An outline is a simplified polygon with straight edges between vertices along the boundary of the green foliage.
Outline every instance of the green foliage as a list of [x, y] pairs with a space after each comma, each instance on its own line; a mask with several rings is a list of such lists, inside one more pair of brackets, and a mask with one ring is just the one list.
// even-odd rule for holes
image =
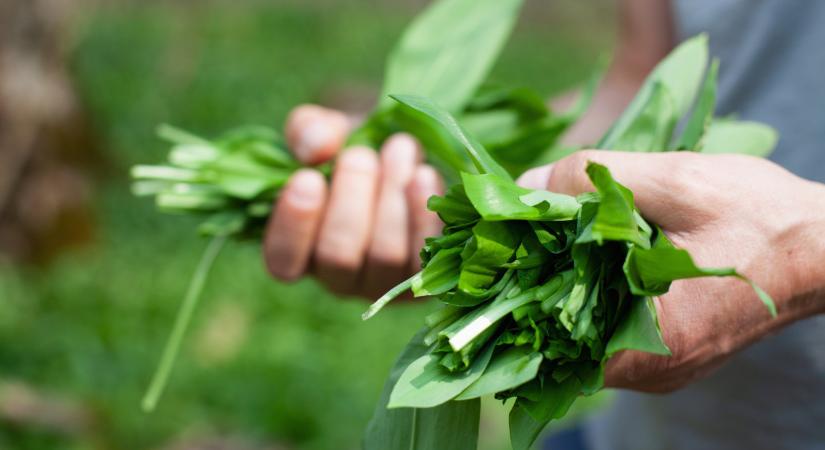
[[[151, 416], [141, 413], [138, 406], [185, 290], [185, 278], [192, 273], [207, 242], [189, 236], [202, 220], [154, 214], [152, 203], [129, 195], [126, 167], [138, 163], [164, 161], [170, 148], [160, 145], [154, 133], [157, 122], [174, 123], [208, 137], [241, 123], [280, 124], [291, 107], [305, 101], [330, 102], [341, 92], [367, 95], [380, 83], [384, 58], [412, 14], [411, 8], [353, 2], [282, 2], [232, 3], [122, 2], [87, 10], [68, 42], [74, 79], [105, 150], [107, 175], [97, 182], [93, 196], [97, 226], [96, 241], [90, 248], [73, 251], [46, 269], [0, 268], [0, 376], [6, 381], [23, 380], [46, 395], [83, 403], [100, 419], [91, 436], [67, 436], [25, 424], [0, 423], [0, 448], [21, 449], [160, 448], [179, 436], [234, 435], [265, 445], [307, 450], [356, 447], [393, 358], [417, 328], [428, 307], [407, 305], [385, 312], [387, 320], [360, 323], [362, 303], [335, 299], [309, 280], [288, 287], [265, 276], [258, 246], [248, 242], [226, 246], [214, 267], [173, 376], [169, 395]], [[543, 97], [571, 86], [588, 74], [592, 63], [610, 40], [609, 26], [594, 39], [536, 21], [524, 21], [492, 74], [509, 85], [535, 86]], [[236, 317], [246, 317], [236, 350], [207, 351], [216, 322], [228, 337]], [[547, 58], [534, 58], [537, 44]]]
[[[776, 312], [771, 297], [731, 268], [698, 268], [685, 250], [675, 248], [660, 229], [646, 222], [635, 207], [633, 193], [615, 180], [605, 166], [590, 162], [585, 170], [597, 192], [573, 197], [519, 188], [476, 139], [466, 133], [450, 113], [421, 98], [398, 96], [397, 101], [436, 120], [463, 145], [474, 162], [477, 174], [462, 173], [462, 188], [454, 187], [447, 197], [429, 203], [445, 221], [444, 236], [427, 241], [423, 274], [432, 262], [440, 262], [439, 273], [461, 273], [446, 293], [442, 283], [436, 296], [450, 313], [429, 322], [423, 343], [428, 349], [404, 370], [392, 390], [388, 407], [426, 408], [439, 407], [489, 393], [502, 400], [516, 398], [509, 416], [512, 449], [527, 450], [549, 421], [563, 417], [579, 396], [592, 394], [602, 389], [605, 363], [615, 352], [630, 349], [668, 355], [650, 297], [665, 294], [674, 280], [707, 276], [733, 276], [749, 282], [774, 316]], [[694, 102], [707, 61], [707, 40], [703, 35], [683, 43], [653, 71], [630, 106], [601, 141], [604, 148], [646, 152], [667, 150], [674, 139], [673, 130]], [[706, 133], [712, 108], [716, 68], [714, 64], [703, 89], [682, 143], [698, 144]], [[395, 289], [370, 308], [368, 318], [401, 292]], [[757, 143], [742, 150], [748, 152], [765, 142], [759, 135], [750, 139]], [[386, 421], [383, 427], [406, 427], [406, 422]], [[417, 297], [430, 290], [423, 282], [414, 293]], [[458, 303], [455, 298], [473, 298], [476, 302]], [[444, 262], [456, 264], [451, 272]], [[442, 251], [452, 256], [440, 260]]]

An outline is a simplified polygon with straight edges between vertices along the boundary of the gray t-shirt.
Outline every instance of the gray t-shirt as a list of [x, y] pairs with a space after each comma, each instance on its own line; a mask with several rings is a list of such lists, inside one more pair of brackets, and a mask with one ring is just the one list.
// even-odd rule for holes
[[[669, 395], [651, 395], [622, 391], [612, 408], [586, 424], [587, 443], [595, 450], [699, 449], [703, 450], [730, 449], [800, 450], [825, 449], [825, 315], [819, 315], [797, 323], [739, 353], [709, 377]], [[766, 122], [779, 130], [782, 139], [771, 159], [802, 177], [825, 183], [825, 0], [674, 0], [674, 9], [681, 39], [703, 32], [709, 32], [711, 53], [720, 58], [719, 111], [722, 115], [738, 111], [739, 117]]]

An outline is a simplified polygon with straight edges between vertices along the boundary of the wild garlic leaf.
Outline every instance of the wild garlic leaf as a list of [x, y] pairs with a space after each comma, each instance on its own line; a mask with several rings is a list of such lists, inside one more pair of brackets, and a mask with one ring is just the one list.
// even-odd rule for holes
[[437, 213], [442, 221], [449, 226], [456, 225], [464, 225], [472, 223], [478, 220], [480, 216], [468, 199], [463, 184], [454, 184], [447, 189], [446, 193], [442, 196], [434, 196], [430, 197], [427, 203], [428, 209]]
[[[574, 197], [542, 191], [536, 191], [520, 187], [511, 181], [492, 174], [484, 174], [478, 175], [463, 173], [462, 178], [466, 194], [473, 206], [484, 219], [488, 221], [519, 220], [552, 221], [575, 219], [579, 209], [579, 204]], [[533, 207], [526, 202], [534, 203]]]
[[485, 79], [508, 37], [517, 19], [523, 0], [442, 0], [433, 3], [408, 26], [397, 45], [388, 58], [379, 109], [385, 109], [394, 105], [387, 97], [392, 94], [411, 94], [433, 98], [449, 112], [458, 113]]
[[458, 285], [458, 289], [465, 293], [472, 295], [480, 295], [496, 280], [501, 266], [509, 261], [514, 254], [519, 243], [519, 238], [508, 224], [501, 222], [493, 222], [481, 220], [473, 228], [473, 236], [465, 248], [460, 259], [460, 273]]
[[698, 101], [694, 108], [682, 133], [675, 147], [676, 150], [682, 150], [701, 151], [702, 145], [702, 139], [711, 123], [715, 109], [719, 59], [714, 59], [711, 64], [701, 90]]
[[618, 323], [617, 327], [607, 345], [605, 352], [608, 357], [622, 350], [636, 350], [660, 355], [671, 356], [671, 351], [664, 342], [653, 302], [649, 297], [633, 297], [623, 319]]
[[416, 297], [441, 294], [455, 287], [459, 283], [462, 247], [454, 247], [439, 251], [427, 264], [417, 276], [413, 277], [411, 287], [413, 292]]
[[422, 356], [415, 360], [404, 370], [392, 391], [388, 404], [388, 408], [412, 407], [417, 408], [427, 408], [440, 405], [449, 401], [459, 394], [480, 377], [485, 370], [491, 358], [494, 346], [491, 342], [476, 356], [468, 369], [461, 372], [451, 372], [439, 363], [443, 355], [430, 353]]
[[711, 276], [718, 276], [722, 277], [731, 276], [738, 278], [748, 283], [768, 309], [772, 316], [776, 316], [776, 307], [771, 297], [748, 278], [740, 274], [733, 268], [701, 268], [695, 265], [689, 253], [683, 249], [663, 247], [656, 247], [649, 249], [633, 247], [628, 253], [624, 266], [624, 270], [632, 292], [636, 295], [660, 295], [667, 292], [673, 280]]
[[[619, 149], [616, 144], [621, 136], [626, 135], [627, 131], [642, 113], [644, 108], [650, 101], [657, 83], [662, 86], [661, 90], [668, 92], [671, 97], [673, 116], [677, 122], [688, 110], [693, 103], [707, 65], [708, 55], [707, 35], [701, 34], [682, 43], [660, 62], [647, 78], [637, 94], [620, 117], [597, 144], [596, 148], [607, 149]], [[666, 146], [657, 150], [666, 150]]]
[[642, 247], [648, 247], [649, 243], [642, 239], [636, 217], [633, 195], [631, 191], [614, 180], [610, 172], [605, 166], [592, 162], [587, 165], [587, 173], [591, 181], [596, 188], [601, 198], [590, 232], [594, 240], [600, 243], [606, 240], [614, 240], [631, 242]]
[[532, 347], [522, 346], [506, 349], [495, 355], [482, 376], [456, 397], [456, 400], [465, 400], [493, 394], [515, 388], [535, 378], [543, 358], [541, 353], [533, 351]]
[[703, 139], [702, 153], [716, 154], [721, 153], [735, 153], [761, 157], [766, 157], [771, 154], [778, 141], [778, 133], [771, 127], [758, 122], [738, 121], [727, 119], [712, 121]]
[[408, 408], [386, 409], [393, 388], [401, 375], [411, 362], [428, 352], [428, 347], [422, 341], [427, 329], [420, 330], [402, 352], [392, 368], [372, 417], [367, 427], [362, 443], [362, 450], [428, 450], [441, 449], [476, 450], [480, 411], [480, 404], [478, 400], [455, 402], [450, 402], [431, 408], [422, 409]]
[[615, 142], [603, 148], [639, 152], [653, 152], [662, 151], [668, 148], [672, 134], [678, 120], [676, 113], [673, 99], [665, 84], [657, 81], [653, 83], [648, 91], [649, 95], [643, 101], [637, 115], [628, 124], [623, 133], [616, 136]]
[[468, 134], [449, 112], [428, 98], [410, 95], [393, 95], [392, 98], [399, 102], [403, 106], [429, 117], [439, 123], [466, 151], [479, 173], [488, 173], [497, 175], [506, 180], [513, 180], [508, 172], [495, 161], [486, 150], [472, 135]]
[[518, 399], [511, 410], [509, 416], [510, 439], [512, 450], [530, 450], [537, 437], [551, 420], [562, 417], [566, 414], [573, 402], [577, 399], [582, 385], [574, 375], [559, 383], [546, 378], [538, 398], [534, 401], [523, 398]]

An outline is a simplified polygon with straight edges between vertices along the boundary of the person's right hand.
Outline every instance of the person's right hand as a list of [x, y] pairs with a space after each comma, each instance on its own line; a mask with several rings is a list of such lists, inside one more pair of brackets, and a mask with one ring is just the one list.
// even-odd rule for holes
[[587, 161], [593, 161], [608, 166], [616, 180], [633, 190], [636, 203], [643, 216], [660, 226], [676, 245], [689, 251], [699, 266], [734, 267], [769, 292], [777, 304], [778, 316], [773, 319], [747, 283], [733, 278], [702, 278], [676, 281], [665, 295], [654, 299], [664, 338], [674, 355], [666, 357], [633, 351], [621, 352], [608, 362], [605, 377], [606, 386], [654, 392], [668, 392], [706, 375], [738, 350], [796, 320], [825, 312], [825, 192], [825, 185], [804, 180], [766, 160], [738, 155], [706, 155], [684, 152], [643, 154], [607, 151], [581, 151], [552, 165], [528, 171], [519, 181], [523, 186], [570, 194], [592, 191], [593, 187], [585, 172]]
[[350, 130], [350, 121], [343, 113], [313, 105], [302, 105], [291, 111], [286, 124], [287, 144], [297, 159], [307, 165], [317, 165], [336, 158], [330, 187], [319, 171], [309, 168], [298, 170], [280, 193], [266, 231], [264, 243], [264, 258], [270, 273], [280, 280], [291, 281], [310, 273], [335, 293], [377, 297], [420, 268], [419, 251], [425, 238], [440, 233], [441, 223], [437, 216], [426, 209], [427, 199], [443, 190], [441, 178], [433, 168], [422, 163], [422, 153], [418, 142], [408, 134], [397, 134], [386, 140], [379, 153], [367, 147], [342, 148]]

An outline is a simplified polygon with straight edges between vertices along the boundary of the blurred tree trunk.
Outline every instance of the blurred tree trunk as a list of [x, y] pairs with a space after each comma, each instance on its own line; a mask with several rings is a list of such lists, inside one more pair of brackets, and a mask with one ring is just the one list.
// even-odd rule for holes
[[0, 259], [41, 263], [68, 246], [88, 241], [92, 234], [92, 222], [89, 207], [89, 175], [100, 159], [90, 127], [74, 89], [67, 67], [67, 48], [73, 10], [78, 8], [79, 2], [68, 0], [1, 0], [0, 5]]

